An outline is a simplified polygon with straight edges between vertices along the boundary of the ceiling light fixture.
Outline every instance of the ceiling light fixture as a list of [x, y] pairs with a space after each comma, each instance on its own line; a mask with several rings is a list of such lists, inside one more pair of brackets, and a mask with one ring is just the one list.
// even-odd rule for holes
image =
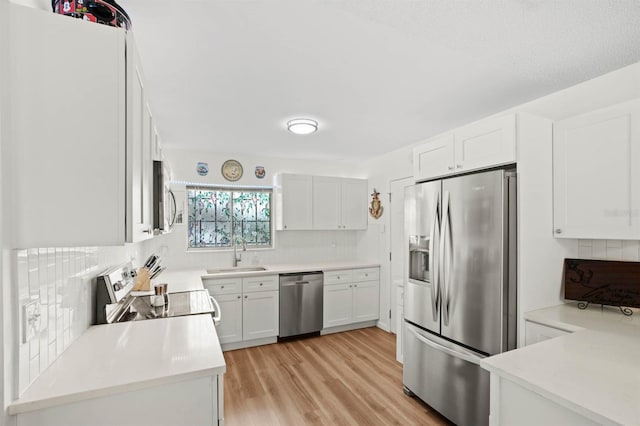
[[293, 119], [287, 122], [287, 127], [289, 131], [295, 134], [304, 135], [312, 133], [318, 130], [318, 122], [314, 120], [305, 118], [296, 118], [298, 119]]

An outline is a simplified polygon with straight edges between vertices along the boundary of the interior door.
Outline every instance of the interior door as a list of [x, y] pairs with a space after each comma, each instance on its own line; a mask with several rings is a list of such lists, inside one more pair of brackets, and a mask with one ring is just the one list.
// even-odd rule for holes
[[502, 297], [506, 280], [504, 251], [506, 234], [504, 170], [499, 170], [443, 180], [443, 216], [441, 252], [442, 266], [442, 335], [484, 353], [493, 354], [500, 352], [502, 340], [502, 318], [503, 308]]
[[407, 214], [408, 223], [415, 223], [415, 199], [413, 195], [414, 181], [412, 177], [390, 181], [391, 198], [390, 207], [390, 222], [389, 229], [391, 253], [390, 268], [390, 307], [391, 311], [390, 328], [391, 333], [400, 333], [402, 316], [398, 313], [403, 302], [402, 298], [397, 296], [402, 294], [407, 277], [407, 257], [409, 226], [405, 226], [405, 218]]
[[439, 286], [438, 261], [439, 238], [441, 222], [441, 181], [435, 181], [416, 185], [415, 192], [416, 217], [414, 231], [408, 231], [411, 233], [415, 232], [408, 242], [409, 262], [409, 272], [404, 294], [404, 313], [405, 319], [421, 327], [436, 333], [440, 332]]

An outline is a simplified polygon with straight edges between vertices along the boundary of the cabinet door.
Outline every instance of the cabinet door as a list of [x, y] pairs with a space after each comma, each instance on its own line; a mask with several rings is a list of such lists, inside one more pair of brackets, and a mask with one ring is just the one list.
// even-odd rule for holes
[[17, 219], [11, 223], [15, 248], [38, 247], [68, 247], [124, 244], [125, 238], [125, 136], [126, 130], [125, 79], [125, 30], [88, 23], [40, 10], [9, 3], [6, 10], [11, 14], [9, 40], [12, 56], [6, 58], [10, 84], [6, 98], [10, 102], [11, 124], [11, 157], [4, 158], [16, 166], [11, 170], [13, 199], [2, 205]]
[[313, 188], [313, 192], [312, 201], [313, 211], [312, 215], [313, 229], [320, 230], [333, 230], [342, 228], [341, 215], [341, 187], [342, 179], [334, 177], [330, 177], [312, 176]]
[[325, 285], [323, 290], [324, 294], [323, 307], [323, 327], [328, 328], [351, 323], [353, 318], [353, 284], [345, 283], [346, 284]]
[[378, 281], [369, 281], [367, 282], [358, 282], [353, 284], [353, 289], [354, 293], [353, 300], [354, 305], [353, 312], [354, 312], [353, 321], [356, 322], [375, 320], [379, 318], [379, 285]]
[[447, 134], [429, 140], [413, 150], [413, 165], [414, 179], [418, 181], [445, 175], [454, 172], [454, 138], [453, 134]]
[[276, 179], [276, 198], [277, 208], [276, 212], [280, 215], [276, 223], [278, 230], [307, 230], [312, 229], [312, 177], [305, 175], [282, 174]]
[[149, 161], [146, 149], [149, 137], [147, 128], [148, 114], [145, 99], [146, 95], [142, 71], [132, 35], [128, 32], [127, 43], [127, 106], [128, 123], [127, 129], [127, 242], [136, 242], [151, 237], [149, 222], [146, 216], [149, 208], [145, 206], [145, 201], [149, 203], [147, 177], [148, 168], [144, 163]]
[[455, 171], [466, 171], [516, 162], [516, 117], [514, 113], [506, 116], [486, 120], [467, 126], [455, 131]]
[[346, 179], [341, 179], [341, 223], [342, 229], [363, 230], [367, 228], [368, 199], [367, 194], [368, 181], [361, 179]]
[[214, 296], [220, 306], [221, 318], [216, 327], [216, 331], [218, 335], [220, 343], [228, 343], [242, 341], [243, 335], [243, 307], [241, 294], [226, 294]]
[[266, 292], [259, 292], [244, 294], [242, 301], [243, 303], [242, 315], [243, 321], [243, 340], [249, 340], [277, 336], [279, 331], [279, 291], [268, 291]]
[[553, 154], [554, 230], [556, 237], [571, 238], [640, 239], [640, 170], [637, 166], [640, 162], [640, 101], [633, 101], [556, 122], [554, 126]]

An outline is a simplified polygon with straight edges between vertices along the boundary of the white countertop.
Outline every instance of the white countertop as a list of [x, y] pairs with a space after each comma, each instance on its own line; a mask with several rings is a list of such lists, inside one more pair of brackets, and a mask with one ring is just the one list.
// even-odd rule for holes
[[211, 315], [195, 315], [162, 319], [92, 326], [84, 333], [28, 388], [20, 398], [9, 405], [8, 412], [12, 415], [20, 413], [112, 394], [220, 374], [227, 370]]
[[572, 332], [572, 333], [484, 359], [481, 363], [482, 367], [523, 387], [601, 424], [640, 424], [640, 326], [640, 318], [626, 317], [615, 308], [590, 307], [586, 310], [578, 310], [574, 303], [528, 312], [524, 317], [531, 321]]
[[[264, 265], [239, 265], [239, 271], [235, 271], [220, 273], [208, 274], [205, 269], [203, 278], [218, 278], [245, 277], [286, 273], [321, 271], [328, 271], [348, 269], [370, 268], [379, 267], [381, 264], [368, 261], [354, 260], [349, 261], [336, 261], [312, 263], [286, 264]], [[262, 267], [266, 270], [258, 271], [246, 271], [242, 272], [240, 269], [245, 268]], [[212, 267], [207, 269], [226, 269], [224, 268]]]
[[153, 284], [162, 283], [168, 283], [167, 289], [169, 293], [174, 293], [188, 291], [200, 290], [204, 288], [201, 277], [206, 274], [206, 270], [202, 269], [186, 269], [182, 270], [166, 270], [156, 278], [152, 280]]

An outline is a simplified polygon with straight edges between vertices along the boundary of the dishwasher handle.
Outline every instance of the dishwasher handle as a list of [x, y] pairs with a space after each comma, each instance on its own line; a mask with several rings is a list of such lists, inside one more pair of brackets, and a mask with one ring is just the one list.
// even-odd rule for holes
[[288, 287], [292, 286], [301, 285], [310, 284], [310, 281], [294, 281], [296, 282], [292, 282], [284, 284], [285, 283], [279, 285], [282, 287]]

